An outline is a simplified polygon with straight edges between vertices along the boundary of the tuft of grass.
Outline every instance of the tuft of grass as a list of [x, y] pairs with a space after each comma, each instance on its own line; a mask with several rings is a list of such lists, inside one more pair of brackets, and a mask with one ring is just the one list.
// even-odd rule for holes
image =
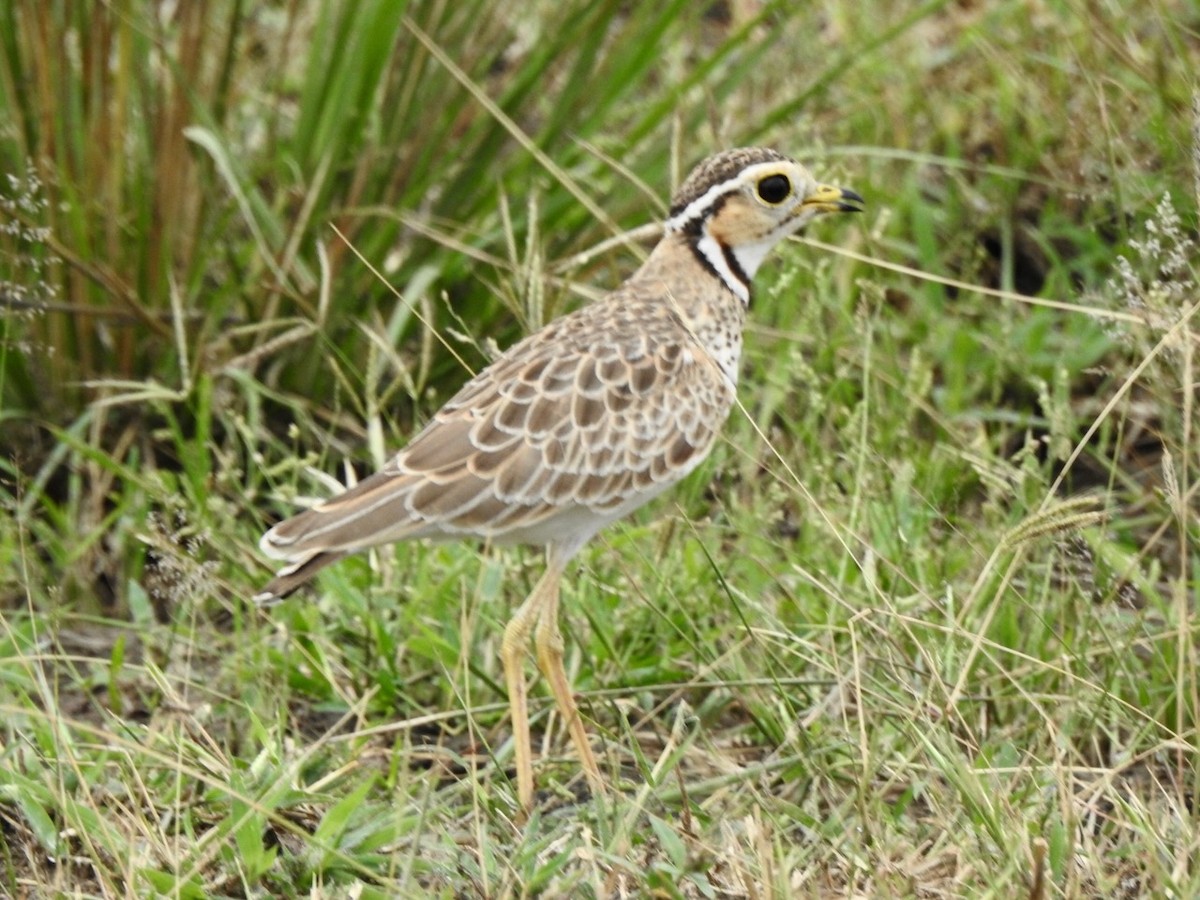
[[[1190, 7], [1158, 1], [1131, 25], [1120, 9], [929, 2], [915, 7], [570, 3], [341, 4], [313, 1], [271, 10], [235, 3], [137, 9], [11, 2], [0, 17], [0, 285], [0, 731], [0, 886], [12, 896], [747, 896], [1194, 896], [1198, 889], [1196, 373], [1200, 130]], [[538, 575], [536, 553], [460, 545], [387, 547], [330, 568], [313, 591], [263, 611], [246, 603], [269, 571], [253, 548], [267, 522], [377, 465], [475, 368], [519, 333], [613, 286], [636, 265], [672, 185], [708, 150], [753, 141], [788, 150], [869, 200], [860, 224], [834, 223], [781, 250], [756, 284], [739, 405], [714, 456], [668, 498], [601, 536], [574, 572], [563, 599], [568, 668], [612, 791], [590, 798], [546, 692], [531, 697], [541, 794], [532, 821], [518, 826], [499, 644], [503, 623]]]

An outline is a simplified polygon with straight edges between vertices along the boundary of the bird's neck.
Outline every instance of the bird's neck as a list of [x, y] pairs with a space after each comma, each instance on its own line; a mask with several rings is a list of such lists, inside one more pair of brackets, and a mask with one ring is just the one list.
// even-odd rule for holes
[[[736, 385], [742, 344], [742, 336], [749, 300], [748, 280], [740, 283], [746, 290], [740, 291], [727, 281], [728, 274], [718, 265], [708, 265], [704, 247], [698, 247], [689, 234], [667, 233], [633, 279], [655, 282], [654, 291], [661, 295], [731, 381]], [[722, 252], [720, 258], [727, 263]]]
[[668, 230], [659, 246], [665, 246], [671, 253], [686, 249], [691, 262], [699, 267], [707, 275], [718, 280], [723, 287], [738, 297], [745, 306], [749, 306], [751, 293], [751, 280], [770, 247], [766, 245], [760, 248], [755, 247], [746, 252], [744, 247], [734, 247], [715, 229], [711, 227], [711, 218], [693, 220], [677, 230]]

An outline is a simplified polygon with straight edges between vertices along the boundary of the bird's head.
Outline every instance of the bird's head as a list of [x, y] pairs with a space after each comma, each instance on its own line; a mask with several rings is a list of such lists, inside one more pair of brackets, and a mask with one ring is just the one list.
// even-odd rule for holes
[[854, 191], [819, 183], [804, 166], [768, 148], [739, 148], [710, 157], [694, 169], [674, 195], [665, 230], [685, 235], [735, 292], [748, 301], [750, 281], [768, 252], [782, 239], [797, 232], [822, 213], [862, 211], [864, 199]]

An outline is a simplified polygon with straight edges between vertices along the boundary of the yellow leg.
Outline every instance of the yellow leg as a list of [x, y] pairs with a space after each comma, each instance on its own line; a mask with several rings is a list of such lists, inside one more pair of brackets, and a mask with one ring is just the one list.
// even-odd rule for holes
[[553, 592], [541, 607], [535, 638], [535, 644], [539, 667], [548, 681], [560, 712], [566, 722], [585, 774], [594, 794], [604, 793], [604, 785], [568, 680], [563, 666], [564, 646], [558, 622], [558, 586], [556, 581]]
[[557, 606], [558, 588], [564, 562], [552, 558], [545, 573], [506, 626], [502, 643], [501, 653], [509, 699], [512, 724], [519, 803], [525, 812], [531, 811], [533, 803], [533, 779], [531, 739], [528, 716], [527, 692], [523, 665], [530, 633], [547, 603]]

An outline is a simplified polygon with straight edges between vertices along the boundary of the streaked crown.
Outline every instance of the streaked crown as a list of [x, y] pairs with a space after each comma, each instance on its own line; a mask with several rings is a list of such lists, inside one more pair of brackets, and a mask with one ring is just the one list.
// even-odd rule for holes
[[783, 163], [792, 162], [787, 157], [769, 148], [748, 147], [732, 149], [707, 158], [695, 167], [673, 195], [671, 202], [670, 217], [675, 219], [688, 205], [706, 195], [712, 188], [731, 182], [746, 168], [763, 163]]

